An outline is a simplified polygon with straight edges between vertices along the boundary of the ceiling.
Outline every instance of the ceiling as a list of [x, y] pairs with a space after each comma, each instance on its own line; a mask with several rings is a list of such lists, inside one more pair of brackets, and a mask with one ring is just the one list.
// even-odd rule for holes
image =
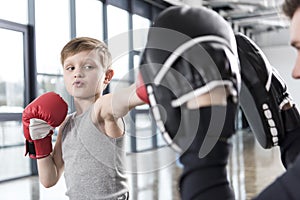
[[174, 5], [181, 5], [185, 4], [193, 6], [200, 6], [202, 5], [210, 8], [216, 11], [226, 19], [234, 24], [234, 27], [244, 31], [251, 34], [257, 34], [268, 31], [272, 31], [288, 27], [289, 25], [288, 19], [282, 14], [281, 9], [281, 5], [284, 0], [221, 0], [163, 0]]

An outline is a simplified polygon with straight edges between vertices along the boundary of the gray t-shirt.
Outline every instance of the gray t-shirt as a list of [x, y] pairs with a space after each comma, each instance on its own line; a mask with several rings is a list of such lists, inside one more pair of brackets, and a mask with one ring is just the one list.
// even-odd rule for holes
[[62, 145], [62, 151], [65, 168], [64, 173], [67, 190], [66, 194], [71, 199], [81, 200], [98, 199], [117, 199], [118, 196], [124, 193], [128, 192], [127, 179], [125, 173], [125, 159], [124, 136], [117, 138], [111, 138], [98, 130], [91, 120], [91, 111], [93, 107], [92, 105], [86, 112], [78, 116], [75, 113], [70, 116], [63, 130]]

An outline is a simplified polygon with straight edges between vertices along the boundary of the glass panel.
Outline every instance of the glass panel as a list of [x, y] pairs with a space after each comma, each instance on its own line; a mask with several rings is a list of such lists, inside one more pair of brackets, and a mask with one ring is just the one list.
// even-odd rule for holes
[[148, 113], [144, 113], [146, 114], [137, 114], [136, 117], [136, 124], [135, 122], [136, 128], [136, 134], [137, 146], [137, 150], [151, 149], [152, 147], [152, 140], [153, 138], [151, 126], [151, 119]]
[[135, 81], [137, 78], [137, 74], [138, 76], [140, 62], [141, 56], [139, 55], [135, 55], [133, 56], [134, 70], [133, 72], [134, 78]]
[[65, 101], [67, 101], [68, 105], [71, 105], [72, 99], [70, 95], [67, 92], [65, 88], [64, 83], [63, 76], [49, 75], [38, 74], [37, 78], [38, 86], [38, 95], [40, 95], [49, 91], [53, 91], [57, 92], [60, 96], [62, 96]]
[[[146, 44], [148, 32], [150, 24], [150, 20], [146, 18], [142, 17], [138, 15], [133, 15], [133, 49], [136, 51], [143, 51], [144, 48]], [[134, 76], [136, 80], [139, 64], [140, 62], [140, 56], [138, 55], [134, 55], [133, 60], [134, 58]]]
[[24, 74], [23, 39], [23, 33], [4, 29], [0, 29], [0, 56], [1, 54], [0, 67], [1, 72], [0, 75], [0, 112], [4, 113], [7, 112], [22, 112], [24, 104]]
[[143, 50], [143, 49], [145, 46], [147, 40], [148, 30], [151, 22], [149, 19], [142, 17], [138, 15], [133, 15], [133, 44], [134, 50]]
[[23, 176], [30, 175], [30, 163], [28, 157], [24, 156], [25, 151], [24, 144], [24, 140], [22, 126], [22, 122], [11, 121], [6, 122], [0, 122], [0, 156], [3, 162], [1, 163], [0, 168], [1, 173], [0, 174], [0, 181]]
[[24, 141], [23, 130], [21, 122], [13, 121], [7, 121], [5, 122], [1, 122], [0, 125], [0, 147], [16, 145], [20, 145], [24, 144]]
[[50, 1], [35, 1], [35, 10], [36, 14], [35, 18], [36, 22], [36, 45], [37, 49], [36, 53], [37, 69], [37, 73], [59, 74], [63, 73], [60, 61], [60, 54], [61, 50], [66, 43], [70, 40], [70, 14], [69, 12], [70, 8], [69, 4], [69, 0], [52, 0]]
[[114, 70], [114, 79], [128, 79], [129, 63], [129, 40], [128, 29], [129, 25], [128, 21], [129, 17], [128, 12], [126, 11], [110, 5], [108, 5], [107, 8], [108, 30], [108, 46], [113, 58], [112, 67]]
[[84, 36], [96, 38], [100, 40], [103, 40], [103, 28], [102, 9], [103, 6], [101, 2], [97, 0], [76, 0], [76, 33], [77, 37], [82, 36]]
[[3, 0], [1, 1], [0, 2], [0, 19], [4, 19], [10, 21], [17, 22], [15, 23], [27, 24], [28, 22], [28, 4], [27, 6], [28, 1], [22, 0], [9, 0], [7, 1]]
[[59, 93], [61, 93], [65, 92], [65, 90], [63, 78], [62, 76], [48, 75], [40, 75], [40, 73], [37, 77], [38, 85], [38, 94], [40, 95], [48, 91], [55, 91]]

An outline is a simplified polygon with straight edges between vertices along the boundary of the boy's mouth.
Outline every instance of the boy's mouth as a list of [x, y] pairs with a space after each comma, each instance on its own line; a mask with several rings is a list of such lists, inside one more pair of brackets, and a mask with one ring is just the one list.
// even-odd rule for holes
[[83, 82], [79, 81], [74, 81], [73, 84], [73, 86], [78, 87], [79, 87], [83, 86]]

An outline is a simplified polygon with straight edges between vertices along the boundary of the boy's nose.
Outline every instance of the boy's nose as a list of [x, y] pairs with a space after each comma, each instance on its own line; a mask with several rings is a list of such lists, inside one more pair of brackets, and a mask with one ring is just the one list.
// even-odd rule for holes
[[82, 74], [80, 73], [75, 73], [74, 77], [77, 78], [81, 78], [82, 76]]
[[82, 72], [80, 68], [78, 68], [74, 73], [74, 77], [77, 78], [81, 78], [83, 76]]

